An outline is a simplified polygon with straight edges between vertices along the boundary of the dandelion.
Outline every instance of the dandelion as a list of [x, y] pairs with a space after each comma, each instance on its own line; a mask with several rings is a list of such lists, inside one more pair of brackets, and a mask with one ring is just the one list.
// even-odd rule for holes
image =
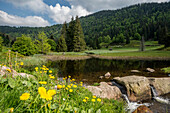
[[49, 70], [49, 73], [52, 73], [52, 70]]
[[77, 88], [77, 85], [73, 85], [74, 88]]
[[39, 84], [47, 84], [47, 82], [45, 81], [40, 81]]
[[88, 100], [89, 98], [90, 97], [86, 97], [84, 98]]
[[55, 77], [54, 76], [50, 76], [51, 79], [55, 79]]
[[4, 65], [5, 67], [7, 66], [5, 65]]
[[73, 92], [73, 89], [70, 89], [69, 92]]
[[96, 98], [96, 96], [93, 96], [93, 98]]
[[92, 102], [95, 102], [95, 99], [91, 99]]
[[48, 90], [47, 93], [49, 96], [52, 96], [56, 94], [56, 90]]
[[83, 99], [83, 102], [87, 102], [87, 100], [85, 99]]
[[6, 72], [7, 70], [10, 74], [11, 72], [11, 70], [10, 69], [6, 69]]
[[70, 78], [71, 78], [71, 76], [67, 76]]
[[68, 90], [67, 86], [66, 89], [67, 90]]
[[96, 100], [99, 102], [101, 102], [101, 99], [99, 98]]
[[47, 71], [44, 71], [44, 73], [47, 73]]
[[24, 93], [20, 96], [20, 100], [28, 100], [30, 96], [30, 94], [28, 93]]
[[42, 73], [42, 71], [39, 72]]
[[62, 87], [62, 85], [57, 85], [57, 89], [61, 89]]
[[48, 100], [52, 100], [52, 96], [56, 94], [56, 91], [54, 90], [48, 90], [46, 93], [46, 89], [44, 87], [40, 87], [39, 86], [38, 91], [40, 95], [40, 98], [46, 99], [48, 102]]
[[35, 70], [38, 71], [38, 67], [35, 67]]
[[61, 86], [64, 88], [65, 88], [65, 85]]
[[24, 63], [22, 62], [20, 63], [21, 67]]
[[63, 78], [63, 80], [66, 80], [66, 78]]
[[49, 109], [51, 105], [52, 104], [48, 104]]
[[13, 106], [10, 110], [10, 113], [12, 113], [14, 110]]
[[66, 86], [69, 88], [71, 88], [71, 86], [69, 85]]
[[72, 79], [72, 81], [75, 81], [75, 79]]

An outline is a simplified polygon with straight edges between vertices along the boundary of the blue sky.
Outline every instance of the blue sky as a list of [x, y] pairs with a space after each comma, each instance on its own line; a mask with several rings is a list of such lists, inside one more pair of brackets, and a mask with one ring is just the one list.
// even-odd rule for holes
[[74, 18], [77, 14], [79, 17], [88, 15], [98, 11], [105, 10], [109, 10], [107, 9], [113, 10], [131, 5], [139, 3], [152, 2], [163, 2], [170, 1], [170, 0], [0, 0], [0, 25], [15, 26], [22, 26], [39, 27], [50, 26], [56, 24], [60, 24], [64, 22], [65, 21], [69, 22], [70, 21], [72, 16], [74, 16]]

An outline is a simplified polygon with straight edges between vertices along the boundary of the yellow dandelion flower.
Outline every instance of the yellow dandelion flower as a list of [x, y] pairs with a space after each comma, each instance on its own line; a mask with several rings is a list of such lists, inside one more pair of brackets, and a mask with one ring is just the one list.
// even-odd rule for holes
[[69, 88], [71, 88], [71, 86], [69, 85], [66, 86]]
[[49, 73], [52, 73], [52, 70], [49, 70]]
[[38, 67], [35, 67], [35, 70], [38, 71]]
[[77, 88], [77, 85], [73, 85], [74, 88]]
[[11, 70], [10, 69], [6, 69], [6, 72], [7, 70], [10, 74], [11, 72]]
[[48, 90], [47, 93], [49, 96], [52, 96], [56, 94], [56, 91], [54, 90]]
[[4, 65], [5, 67], [7, 66], [5, 65]]
[[47, 71], [44, 71], [44, 73], [47, 73]]
[[38, 91], [40, 95], [40, 97], [45, 99], [46, 97], [46, 89], [44, 87], [40, 87], [39, 86]]
[[66, 87], [66, 90], [68, 90], [68, 87]]
[[91, 99], [92, 102], [95, 102], [95, 99]]
[[40, 81], [39, 84], [47, 84], [47, 82], [45, 81]]
[[63, 85], [62, 88], [65, 88], [65, 85]]
[[70, 84], [70, 86], [73, 86], [73, 84]]
[[10, 110], [10, 113], [12, 113], [14, 110], [13, 106]]
[[89, 98], [90, 97], [86, 97], [84, 98], [88, 100]]
[[55, 79], [55, 77], [54, 76], [50, 76], [51, 79]]
[[83, 84], [83, 82], [80, 82], [80, 84]]
[[99, 98], [96, 100], [99, 102], [101, 102], [101, 99]]
[[24, 63], [22, 62], [20, 63], [21, 67]]
[[42, 71], [39, 72], [42, 73]]
[[57, 89], [61, 89], [62, 87], [62, 85], [57, 85]]
[[93, 96], [93, 98], [96, 98], [96, 96]]
[[66, 80], [64, 77], [63, 80]]
[[30, 96], [30, 94], [28, 93], [24, 93], [20, 96], [20, 100], [28, 100]]
[[70, 78], [71, 78], [71, 76], [67, 76]]
[[83, 102], [87, 102], [87, 100], [85, 99], [83, 99]]
[[72, 79], [72, 81], [75, 81], [75, 79]]
[[73, 89], [69, 89], [69, 92], [73, 92]]

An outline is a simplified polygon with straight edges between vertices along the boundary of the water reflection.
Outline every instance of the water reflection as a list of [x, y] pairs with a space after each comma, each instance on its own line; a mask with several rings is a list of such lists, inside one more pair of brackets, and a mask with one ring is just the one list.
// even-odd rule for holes
[[[70, 61], [72, 60], [68, 60], [54, 61], [56, 62], [49, 61], [47, 65], [49, 67], [56, 68], [59, 70], [58, 75], [64, 77], [70, 75], [78, 80], [82, 81], [82, 80], [90, 84], [95, 83], [93, 82], [108, 81], [114, 77], [119, 77], [131, 75], [135, 75], [151, 77], [167, 77], [167, 74], [163, 73], [160, 69], [161, 68], [170, 66], [170, 61], [152, 61], [134, 60], [113, 60], [101, 59], [91, 58], [93, 59], [81, 60], [76, 60]], [[103, 75], [108, 72], [110, 72], [112, 76], [111, 77], [110, 79], [99, 79], [99, 76]], [[146, 72], [146, 68], [148, 68], [149, 67], [155, 69], [155, 71], [154, 73], [150, 73]], [[131, 73], [130, 69], [131, 70], [137, 70], [142, 71], [139, 73]]]

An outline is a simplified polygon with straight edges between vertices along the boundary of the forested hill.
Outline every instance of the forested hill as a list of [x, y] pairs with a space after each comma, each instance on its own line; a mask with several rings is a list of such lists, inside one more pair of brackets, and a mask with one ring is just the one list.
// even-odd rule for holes
[[[151, 3], [139, 4], [131, 6], [116, 10], [108, 10], [102, 11], [83, 17], [80, 18], [81, 24], [84, 32], [85, 38], [87, 45], [91, 46], [95, 48], [95, 47], [98, 43], [105, 42], [107, 43], [107, 39], [111, 38], [110, 39], [112, 43], [129, 43], [131, 39], [135, 39], [141, 36], [144, 36], [145, 40], [157, 40], [161, 43], [165, 43], [166, 41], [166, 36], [170, 31], [170, 2], [166, 3]], [[0, 32], [8, 34], [15, 37], [20, 35], [23, 34], [30, 34], [31, 37], [35, 37], [35, 34], [40, 31], [44, 31], [47, 35], [49, 37], [53, 34], [54, 38], [58, 38], [60, 34], [61, 25], [53, 25], [55, 26], [40, 28], [36, 28], [22, 27], [18, 28], [14, 27], [0, 27]]]

